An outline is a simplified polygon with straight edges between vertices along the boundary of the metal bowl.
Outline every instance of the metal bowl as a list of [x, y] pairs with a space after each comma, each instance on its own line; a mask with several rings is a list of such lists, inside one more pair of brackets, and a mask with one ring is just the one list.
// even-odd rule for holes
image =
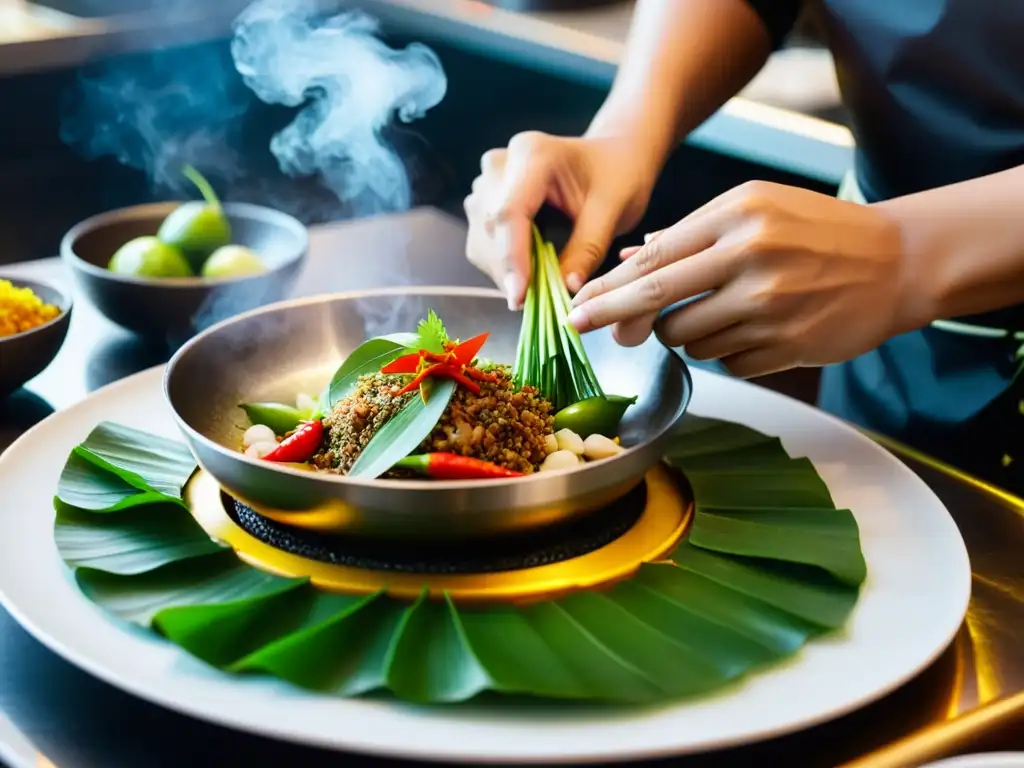
[[65, 341], [70, 323], [72, 307], [72, 297], [50, 285], [31, 280], [0, 274], [0, 279], [8, 280], [17, 287], [29, 288], [43, 301], [58, 307], [61, 311], [57, 317], [44, 324], [12, 336], [0, 337], [0, 397], [6, 397], [43, 371], [55, 358]]
[[103, 213], [79, 223], [63, 237], [60, 254], [70, 268], [79, 287], [92, 303], [111, 321], [140, 336], [168, 341], [175, 345], [205, 328], [234, 315], [284, 298], [291, 287], [307, 254], [308, 236], [306, 228], [290, 215], [265, 207], [241, 203], [225, 203], [223, 207], [232, 227], [234, 243], [250, 248], [269, 266], [267, 272], [252, 276], [214, 279], [201, 277], [156, 279], [118, 275], [106, 269], [110, 258], [121, 245], [136, 237], [155, 234], [166, 216], [179, 206], [177, 201], [136, 206]]
[[291, 468], [246, 457], [239, 452], [241, 436], [248, 423], [238, 403], [265, 400], [292, 402], [298, 392], [319, 393], [346, 356], [367, 338], [413, 329], [430, 307], [437, 311], [454, 337], [466, 338], [487, 330], [491, 335], [482, 354], [490, 360], [513, 361], [522, 317], [509, 311], [499, 292], [484, 289], [443, 287], [387, 290], [316, 297], [279, 303], [235, 317], [194, 337], [175, 354], [165, 371], [165, 394], [179, 426], [199, 462], [228, 493], [267, 517], [299, 527], [374, 537], [452, 538], [502, 534], [549, 525], [605, 506], [632, 490], [662, 457], [671, 432], [686, 410], [693, 386], [683, 361], [652, 339], [640, 347], [622, 348], [606, 330], [586, 335], [584, 345], [606, 392], [639, 397], [622, 423], [620, 437], [627, 450], [614, 457], [578, 468], [511, 479], [478, 481], [364, 480]]

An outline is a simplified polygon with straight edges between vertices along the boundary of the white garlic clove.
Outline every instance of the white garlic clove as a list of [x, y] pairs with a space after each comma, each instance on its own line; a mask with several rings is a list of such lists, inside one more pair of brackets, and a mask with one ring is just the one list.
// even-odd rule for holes
[[559, 448], [557, 440], [553, 434], [548, 434], [550, 435], [545, 436], [545, 453], [549, 455], [557, 451]]
[[600, 434], [594, 434], [589, 436], [583, 441], [584, 447], [584, 456], [589, 460], [598, 460], [608, 458], [624, 451], [623, 447], [610, 438]]
[[561, 429], [554, 434], [559, 450], [568, 450], [579, 456], [584, 454], [584, 441], [580, 436], [571, 430], [567, 429]]
[[312, 414], [317, 406], [316, 401], [309, 395], [305, 393], [300, 393], [296, 399], [296, 409], [307, 414]]
[[576, 454], [568, 450], [559, 450], [550, 454], [541, 465], [539, 469], [540, 472], [551, 471], [573, 468], [579, 466], [580, 460]]
[[275, 442], [258, 442], [248, 447], [245, 452], [245, 455], [254, 458], [262, 458], [276, 449], [279, 445]]
[[257, 443], [276, 442], [276, 437], [272, 429], [265, 425], [258, 424], [252, 426], [246, 430], [243, 436], [243, 445], [247, 448]]

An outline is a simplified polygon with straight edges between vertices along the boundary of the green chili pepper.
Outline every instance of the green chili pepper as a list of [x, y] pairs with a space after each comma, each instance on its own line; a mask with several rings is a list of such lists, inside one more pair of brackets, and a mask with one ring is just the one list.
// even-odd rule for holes
[[312, 414], [305, 412], [284, 404], [271, 402], [261, 402], [259, 403], [245, 403], [240, 405], [254, 425], [259, 424], [270, 427], [277, 435], [282, 436], [296, 429], [300, 423], [310, 419]]
[[572, 404], [558, 412], [554, 418], [554, 430], [569, 429], [584, 438], [593, 434], [599, 434], [613, 438], [617, 433], [618, 427], [627, 409], [637, 401], [637, 397], [627, 397], [616, 395], [607, 395], [588, 398]]

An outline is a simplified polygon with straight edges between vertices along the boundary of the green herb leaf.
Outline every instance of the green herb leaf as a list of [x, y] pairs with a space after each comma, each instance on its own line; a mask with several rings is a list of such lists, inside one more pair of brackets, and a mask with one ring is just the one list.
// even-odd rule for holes
[[445, 351], [444, 344], [450, 340], [442, 321], [433, 309], [429, 309], [426, 319], [421, 321], [418, 326], [418, 336], [417, 349], [422, 349], [439, 355]]
[[333, 377], [328, 388], [326, 412], [332, 410], [337, 403], [352, 393], [356, 388], [361, 377], [378, 372], [384, 366], [401, 356], [409, 353], [409, 347], [399, 341], [387, 338], [375, 338], [365, 342], [354, 350], [342, 364]]
[[378, 430], [363, 449], [349, 471], [348, 477], [376, 478], [387, 472], [397, 461], [413, 452], [431, 433], [443, 414], [455, 390], [456, 382], [450, 380], [434, 381], [426, 404], [420, 396], [411, 397], [405, 406]]

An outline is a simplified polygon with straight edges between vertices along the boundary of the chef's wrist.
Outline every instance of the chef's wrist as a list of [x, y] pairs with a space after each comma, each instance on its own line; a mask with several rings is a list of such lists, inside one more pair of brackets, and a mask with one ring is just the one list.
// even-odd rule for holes
[[648, 192], [652, 190], [675, 144], [674, 137], [671, 133], [665, 130], [666, 121], [653, 115], [633, 114], [624, 114], [624, 110], [603, 108], [595, 117], [584, 135], [587, 139], [609, 139], [621, 141], [630, 147], [632, 169], [643, 180]]
[[893, 229], [897, 251], [896, 265], [897, 294], [900, 298], [900, 309], [895, 321], [895, 333], [903, 333], [920, 329], [943, 317], [949, 293], [945, 278], [949, 249], [932, 227], [922, 222], [920, 218], [898, 204], [894, 205], [883, 202], [871, 206], [879, 211]]

